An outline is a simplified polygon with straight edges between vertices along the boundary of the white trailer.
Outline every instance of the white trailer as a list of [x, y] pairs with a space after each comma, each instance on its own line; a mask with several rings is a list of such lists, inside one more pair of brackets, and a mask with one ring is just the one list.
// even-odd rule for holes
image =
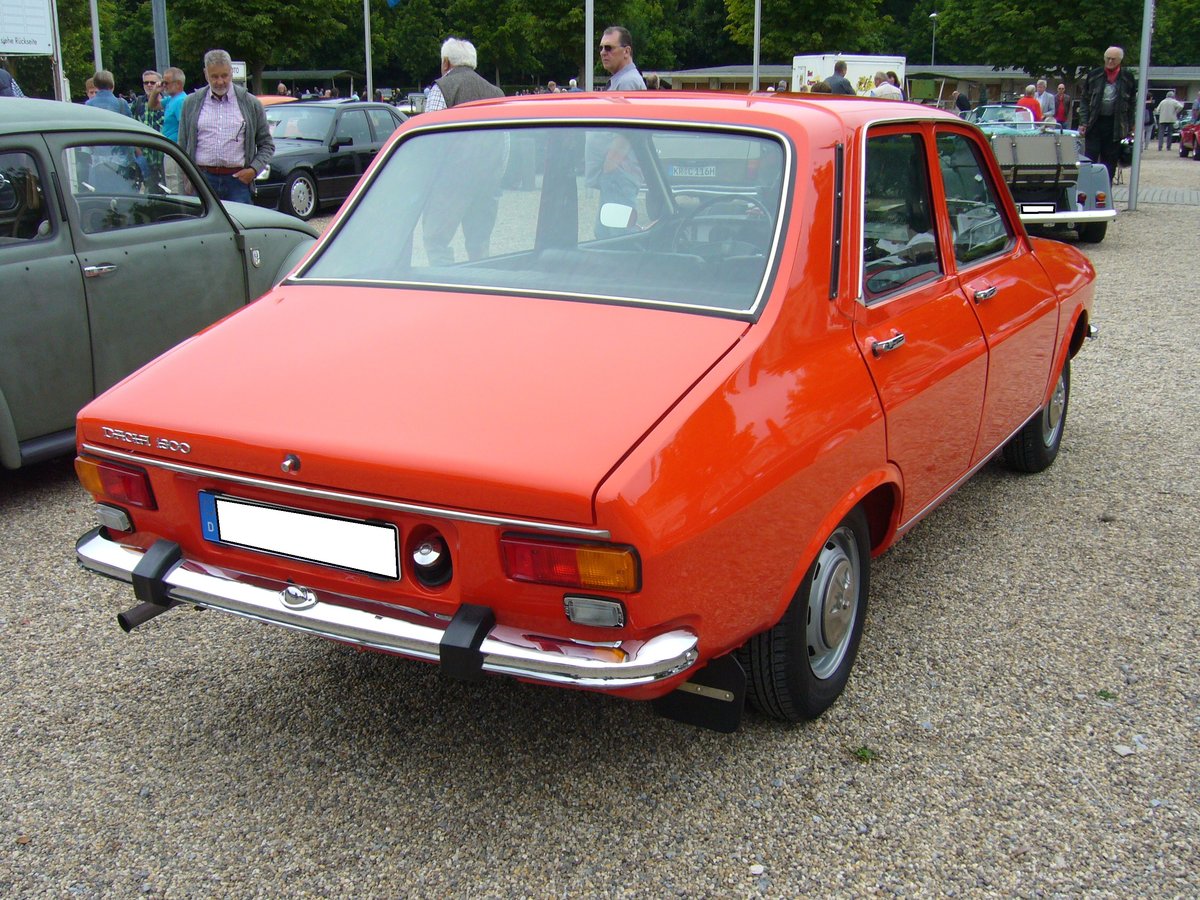
[[812, 85], [833, 76], [835, 63], [840, 59], [847, 63], [846, 76], [859, 95], [866, 95], [874, 86], [874, 76], [876, 72], [895, 72], [903, 86], [905, 77], [905, 57], [890, 56], [821, 54], [817, 55], [799, 55], [794, 57], [791, 90], [795, 92], [810, 91]]

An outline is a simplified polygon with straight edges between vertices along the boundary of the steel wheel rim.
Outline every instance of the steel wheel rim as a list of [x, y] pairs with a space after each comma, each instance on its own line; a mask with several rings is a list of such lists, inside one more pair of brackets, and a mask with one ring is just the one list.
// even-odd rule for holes
[[861, 591], [861, 563], [857, 541], [851, 528], [842, 525], [826, 542], [817, 558], [809, 591], [806, 636], [809, 667], [818, 680], [828, 679], [836, 673], [844, 660], [850, 645], [859, 610]]
[[1043, 411], [1042, 424], [1043, 443], [1047, 448], [1052, 447], [1056, 444], [1063, 426], [1063, 420], [1066, 403], [1066, 382], [1061, 372], [1049, 402]]
[[314, 189], [305, 177], [300, 177], [294, 181], [289, 193], [289, 202], [294, 212], [301, 217], [311, 214], [314, 201]]

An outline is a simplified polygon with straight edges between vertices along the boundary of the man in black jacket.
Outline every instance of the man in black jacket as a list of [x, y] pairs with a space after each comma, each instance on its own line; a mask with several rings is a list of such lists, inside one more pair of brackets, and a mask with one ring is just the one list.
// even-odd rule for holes
[[1132, 135], [1137, 114], [1135, 79], [1131, 71], [1122, 67], [1124, 52], [1122, 48], [1113, 46], [1105, 50], [1103, 66], [1091, 70], [1086, 77], [1079, 101], [1080, 133], [1085, 137], [1085, 151], [1088, 157], [1105, 165], [1112, 181], [1118, 164], [1122, 139]]

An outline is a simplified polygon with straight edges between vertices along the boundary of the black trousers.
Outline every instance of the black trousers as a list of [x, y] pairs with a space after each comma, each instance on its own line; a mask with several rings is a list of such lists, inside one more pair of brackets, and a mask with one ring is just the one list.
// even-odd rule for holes
[[1096, 120], [1087, 130], [1085, 136], [1085, 152], [1089, 158], [1104, 165], [1108, 171], [1111, 185], [1114, 181], [1120, 155], [1120, 135], [1115, 134], [1114, 116], [1098, 116]]

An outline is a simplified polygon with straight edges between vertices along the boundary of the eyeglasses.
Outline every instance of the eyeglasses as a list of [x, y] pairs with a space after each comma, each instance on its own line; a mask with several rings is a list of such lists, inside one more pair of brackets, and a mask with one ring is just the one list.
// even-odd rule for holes
[[1117, 56], [1105, 56], [1104, 59], [1106, 61], [1111, 61], [1120, 62], [1122, 58]]
[[602, 44], [599, 49], [602, 53], [607, 52], [615, 52], [620, 49], [623, 49], [623, 45], [610, 45]]
[[143, 83], [145, 85], [152, 85], [160, 83], [159, 81], [155, 80], [144, 80]]

